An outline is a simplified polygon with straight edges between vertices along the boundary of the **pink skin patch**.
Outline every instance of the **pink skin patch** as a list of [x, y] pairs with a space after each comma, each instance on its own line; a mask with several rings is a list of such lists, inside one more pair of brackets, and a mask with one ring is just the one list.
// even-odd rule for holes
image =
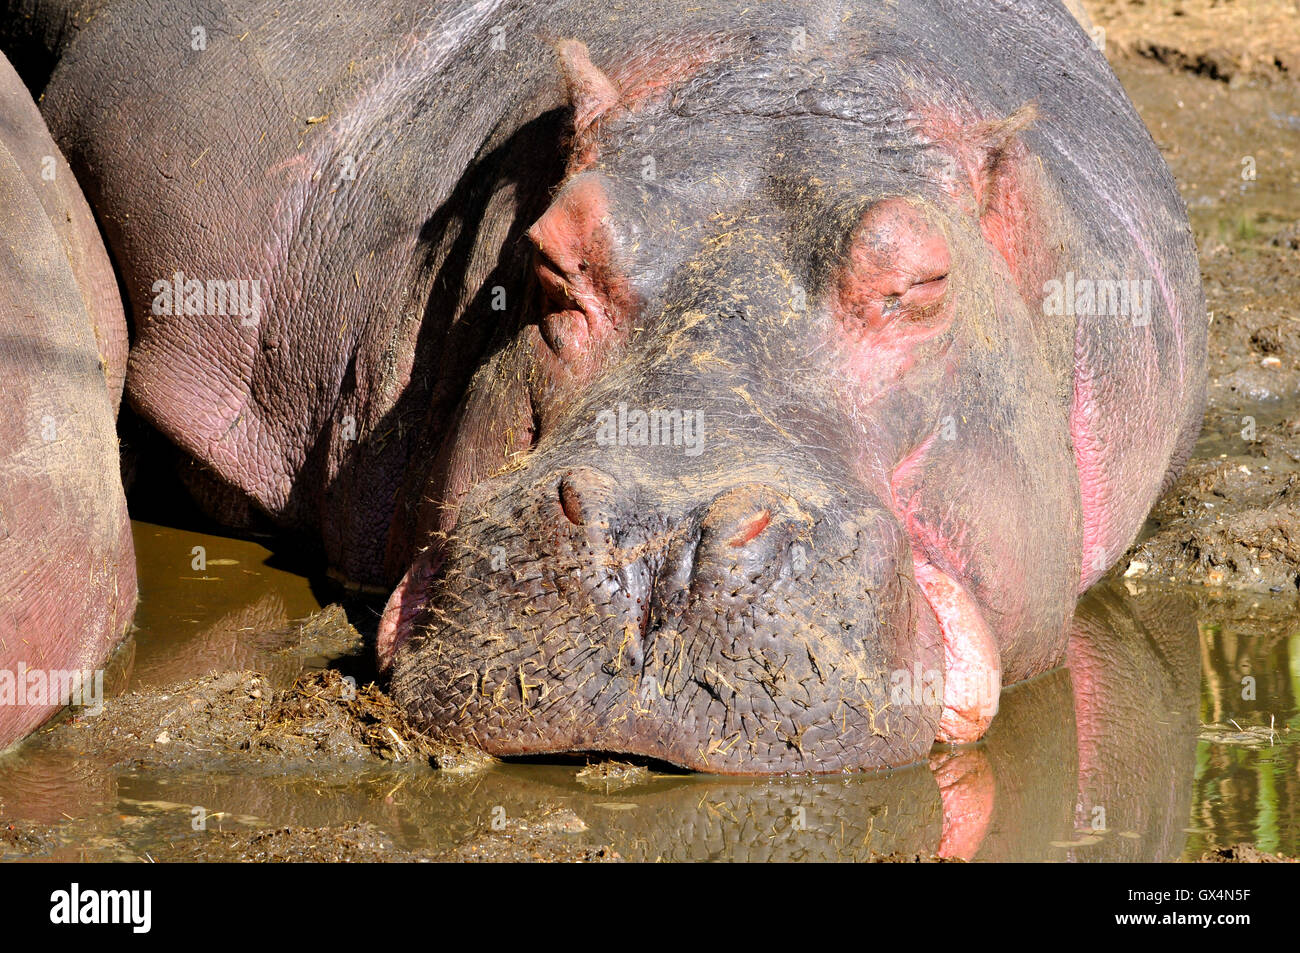
[[608, 199], [600, 175], [586, 172], [570, 181], [544, 215], [526, 233], [535, 246], [534, 267], [545, 301], [533, 341], [535, 361], [545, 393], [536, 395], [535, 406], [544, 425], [548, 406], [579, 390], [594, 378], [607, 360], [625, 343], [638, 302], [619, 266], [615, 238], [609, 227], [610, 213]]
[[378, 626], [376, 653], [380, 671], [384, 672], [389, 669], [398, 649], [411, 635], [414, 621], [426, 606], [431, 586], [439, 567], [432, 557], [432, 551], [427, 551], [417, 557], [397, 586], [387, 602]]
[[1046, 231], [1037, 211], [1046, 204], [1038, 194], [1041, 185], [1019, 133], [1036, 119], [1035, 107], [1027, 104], [1006, 117], [989, 117], [978, 114], [972, 107], [914, 103], [916, 131], [945, 157], [938, 183], [955, 203], [977, 219], [985, 240], [1003, 257], [1022, 295], [1028, 301], [1036, 295], [1044, 274], [1051, 273], [1055, 247], [1040, 240]]
[[908, 345], [937, 333], [951, 321], [951, 313], [941, 313], [947, 289], [950, 255], [945, 235], [927, 219], [923, 210], [901, 198], [878, 201], [864, 214], [849, 249], [847, 258], [836, 285], [835, 309], [848, 330], [877, 337], [887, 330], [895, 344]]
[[[874, 395], [894, 385], [911, 368], [917, 346], [945, 331], [955, 318], [947, 290], [950, 253], [945, 235], [927, 216], [922, 208], [900, 198], [878, 201], [867, 210], [855, 234], [836, 283], [832, 309], [850, 355], [847, 371]], [[928, 553], [960, 573], [963, 569], [959, 540], [935, 540], [914, 514], [915, 475], [934, 438], [930, 438], [897, 464], [889, 482], [895, 512], [912, 542], [915, 580], [930, 605], [942, 631], [945, 650], [944, 697], [938, 739], [953, 744], [973, 742], [983, 735], [997, 710], [1000, 691], [1000, 653], [996, 641], [973, 597], [959, 582], [932, 561]]]
[[950, 255], [945, 235], [918, 206], [898, 197], [875, 202], [864, 214], [852, 240], [834, 288], [831, 306], [847, 357], [844, 374], [861, 382], [872, 397], [882, 394], [913, 367], [916, 347], [947, 330], [955, 316], [947, 293]]
[[944, 755], [941, 760], [931, 759], [931, 769], [940, 790], [943, 809], [943, 828], [939, 847], [936, 852], [939, 856], [969, 861], [973, 860], [986, 837], [991, 823], [996, 797], [996, 782], [992, 768], [983, 750], [971, 749]]
[[608, 308], [611, 288], [610, 257], [605, 226], [609, 213], [606, 198], [598, 179], [585, 177], [575, 181], [561, 193], [554, 204], [527, 233], [535, 247], [534, 268], [548, 305], [540, 324], [543, 336], [555, 354], [566, 360], [575, 360], [592, 349], [593, 340], [612, 330], [614, 320]]
[[[1080, 481], [1084, 523], [1083, 554], [1079, 590], [1080, 595], [1096, 582], [1130, 545], [1129, 525], [1146, 513], [1125, 512], [1124, 502], [1107, 475], [1123, 471], [1111, 458], [1118, 443], [1108, 440], [1107, 430], [1117, 425], [1094, 384], [1096, 372], [1086, 350], [1087, 327], [1080, 321], [1076, 333], [1076, 368], [1070, 426]], [[1125, 210], [1099, 186], [1098, 193], [1112, 213], [1122, 222], [1154, 276], [1175, 337], [1179, 388], [1185, 384], [1182, 311], [1153, 252]], [[1158, 393], [1156, 347], [1151, 326], [1125, 332], [1133, 346], [1133, 358], [1146, 372], [1141, 383], [1145, 395]], [[1132, 494], [1132, 499], [1140, 499], [1140, 494]]]
[[945, 660], [943, 707], [937, 740], [952, 744], [962, 744], [976, 741], [984, 734], [998, 709], [1001, 686], [999, 648], [974, 601], [962, 585], [927, 561], [914, 556], [914, 577], [938, 619], [943, 636]]
[[938, 740], [955, 745], [972, 742], [983, 736], [997, 711], [1001, 687], [1000, 652], [996, 641], [973, 597], [955, 577], [937, 567], [926, 554], [933, 553], [961, 573], [963, 564], [958, 545], [933, 538], [915, 518], [912, 500], [907, 491], [934, 439], [933, 435], [902, 461], [891, 476], [890, 489], [895, 511], [911, 541], [915, 579], [937, 619], [943, 636], [945, 655], [944, 693]]
[[1083, 558], [1078, 592], [1082, 594], [1105, 573], [1111, 562], [1109, 549], [1115, 545], [1108, 508], [1104, 461], [1104, 440], [1097, 434], [1095, 425], [1097, 417], [1090, 372], [1080, 363], [1076, 373], [1070, 425], [1079, 476], [1083, 521]]
[[575, 134], [581, 138], [598, 118], [617, 106], [620, 98], [619, 91], [606, 75], [591, 63], [587, 48], [582, 42], [572, 39], [565, 39], [556, 44], [556, 53], [574, 113], [573, 120]]

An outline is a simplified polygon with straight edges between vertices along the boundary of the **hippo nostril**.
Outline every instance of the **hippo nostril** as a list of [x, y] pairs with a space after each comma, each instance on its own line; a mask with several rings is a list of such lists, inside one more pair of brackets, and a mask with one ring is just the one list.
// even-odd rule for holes
[[766, 529], [771, 522], [771, 510], [763, 509], [741, 524], [738, 532], [729, 540], [728, 545], [734, 548], [742, 547], [756, 538]]
[[617, 481], [602, 471], [586, 466], [576, 466], [548, 476], [546, 483], [538, 486], [543, 493], [555, 493], [564, 516], [573, 526], [609, 530], [611, 520], [618, 521], [628, 508], [627, 494]]
[[779, 573], [785, 564], [792, 540], [811, 525], [811, 519], [799, 503], [787, 494], [765, 484], [751, 483], [734, 487], [717, 496], [707, 504], [699, 518], [697, 542], [690, 558], [692, 579], [696, 581], [716, 583], [724, 579], [742, 579], [749, 583], [766, 573]]
[[568, 478], [561, 482], [559, 493], [561, 507], [565, 515], [571, 523], [577, 526], [582, 526], [585, 522], [582, 511], [582, 501], [578, 491]]

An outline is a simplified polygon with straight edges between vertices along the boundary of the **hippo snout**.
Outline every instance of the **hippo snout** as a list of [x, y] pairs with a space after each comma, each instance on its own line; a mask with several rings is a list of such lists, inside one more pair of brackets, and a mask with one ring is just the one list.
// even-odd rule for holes
[[474, 744], [498, 756], [586, 750], [651, 757], [691, 768], [721, 772], [830, 771], [905, 763], [921, 757], [935, 739], [942, 700], [930, 692], [900, 697], [897, 673], [942, 669], [942, 637], [913, 577], [908, 539], [883, 507], [837, 495], [814, 481], [723, 485], [677, 477], [655, 483], [619, 479], [601, 467], [571, 464], [482, 500], [468, 500], [439, 571], [422, 585], [393, 666], [393, 689], [398, 699], [426, 729], [449, 742]]
[[623, 492], [613, 477], [592, 468], [567, 469], [557, 480], [559, 508], [563, 519], [586, 530], [593, 563], [614, 570], [596, 604], [629, 634], [621, 648], [625, 662], [638, 668], [644, 664], [644, 646], [651, 634], [652, 615], [660, 619], [668, 611], [679, 611], [687, 601], [760, 594], [781, 575], [805, 571], [813, 521], [789, 498], [762, 484], [748, 484], [724, 491], [689, 514], [685, 531], [673, 531], [667, 520], [647, 511], [647, 505]]

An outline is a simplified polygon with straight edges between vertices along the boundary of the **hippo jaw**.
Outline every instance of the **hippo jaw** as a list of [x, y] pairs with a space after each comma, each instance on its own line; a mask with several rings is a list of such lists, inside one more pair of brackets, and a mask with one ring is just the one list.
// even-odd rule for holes
[[[705, 505], [671, 510], [659, 492], [653, 510], [640, 490], [628, 494], [604, 472], [575, 466], [525, 488], [467, 503], [474, 516], [449, 540], [443, 569], [430, 579], [404, 581], [404, 595], [418, 607], [402, 626], [407, 636], [394, 664], [392, 687], [397, 702], [441, 739], [503, 755], [588, 751], [647, 756], [693, 769], [735, 774], [835, 771], [906, 764], [925, 755], [939, 731], [944, 653], [936, 617], [909, 574], [910, 548], [896, 522], [880, 510], [858, 505], [852, 519], [829, 519], [826, 511], [761, 484], [744, 484], [722, 491]], [[544, 552], [528, 551], [532, 540], [545, 540]]]
[[[448, 541], [440, 570], [419, 561], [394, 595], [380, 636], [389, 657], [399, 644], [392, 688], [398, 703], [443, 740], [505, 755], [584, 751], [648, 756], [692, 769], [734, 774], [835, 771], [900, 766], [921, 759], [935, 740], [959, 744], [980, 738], [996, 711], [1001, 684], [996, 642], [968, 589], [924, 556], [891, 515], [862, 505], [847, 519], [838, 498], [822, 511], [762, 484], [744, 484], [722, 492], [708, 504], [667, 518], [599, 470], [573, 466], [532, 485], [468, 504], [475, 516]], [[528, 551], [532, 540], [546, 540], [546, 551]]]

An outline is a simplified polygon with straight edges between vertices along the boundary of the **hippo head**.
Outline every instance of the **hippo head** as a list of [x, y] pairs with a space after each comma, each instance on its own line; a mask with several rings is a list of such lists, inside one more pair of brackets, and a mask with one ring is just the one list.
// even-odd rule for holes
[[574, 117], [567, 177], [527, 234], [534, 258], [526, 318], [476, 376], [430, 486], [423, 549], [391, 598], [380, 627], [380, 657], [391, 666], [395, 697], [431, 732], [502, 755], [581, 751], [634, 754], [725, 773], [823, 772], [909, 764], [936, 742], [977, 739], [995, 712], [1000, 686], [1051, 667], [1061, 659], [1082, 569], [1079, 485], [1069, 434], [1073, 330], [1045, 317], [1037, 291], [1060, 251], [1049, 182], [1030, 150], [1032, 109], [994, 110], [951, 84], [884, 54], [799, 51], [705, 38], [694, 44], [646, 51], [603, 73], [576, 41], [558, 44]]

